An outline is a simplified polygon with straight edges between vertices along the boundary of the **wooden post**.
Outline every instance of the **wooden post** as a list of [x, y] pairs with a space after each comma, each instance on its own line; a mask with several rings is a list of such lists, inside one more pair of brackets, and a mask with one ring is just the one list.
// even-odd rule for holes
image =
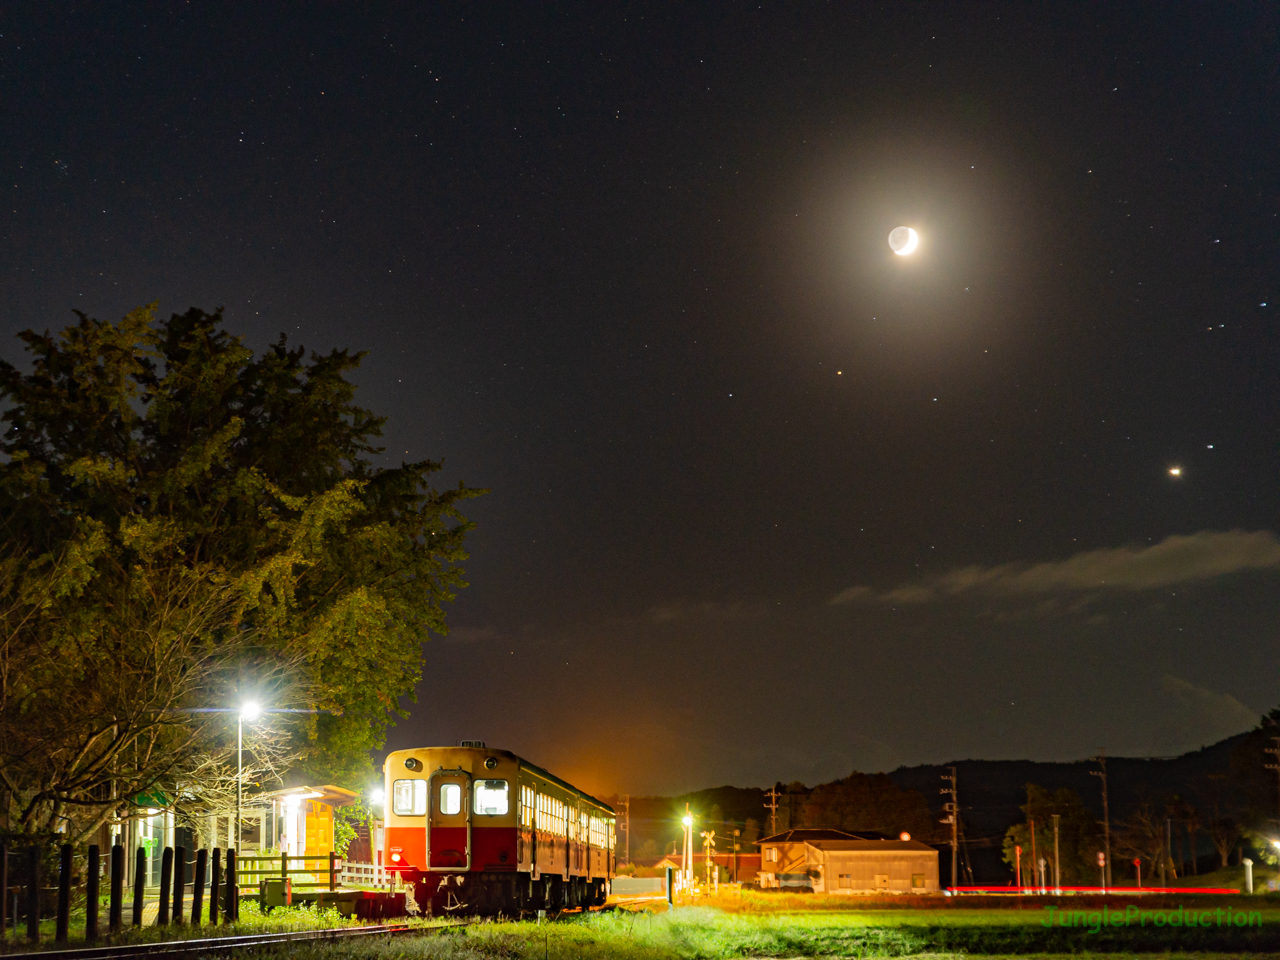
[[111, 878], [110, 884], [109, 930], [113, 934], [120, 932], [122, 925], [122, 920], [124, 865], [124, 847], [118, 844], [112, 846], [111, 853], [110, 874]]
[[145, 901], [145, 884], [148, 865], [147, 851], [145, 847], [138, 847], [135, 858], [134, 899], [132, 911], [132, 925], [137, 928], [142, 924]]
[[40, 919], [40, 848], [34, 845], [28, 848], [27, 893], [27, 937], [30, 942], [37, 943], [40, 939], [39, 923]]
[[283, 879], [287, 879], [289, 871], [288, 868], [288, 855], [287, 851], [282, 851], [281, 856], [281, 875]]
[[174, 862], [173, 897], [172, 921], [178, 924], [182, 923], [184, 902], [185, 884], [186, 849], [180, 846], [175, 849]]
[[162, 858], [159, 898], [157, 920], [157, 926], [167, 926], [169, 922], [170, 904], [169, 898], [171, 889], [173, 869], [173, 848], [165, 847], [163, 851]]
[[194, 926], [199, 926], [201, 922], [205, 884], [205, 878], [208, 862], [208, 850], [203, 848], [197, 851], [195, 870], [195, 875], [193, 879], [193, 900], [190, 923]]
[[221, 890], [222, 874], [221, 852], [219, 848], [215, 847], [212, 853], [209, 920], [210, 924], [215, 926], [218, 922], [219, 908], [219, 895]]
[[223, 912], [223, 920], [224, 924], [234, 923], [238, 918], [237, 854], [237, 850], [229, 849], [226, 855], [226, 877], [225, 900]]
[[71, 877], [73, 849], [71, 845], [63, 844], [60, 848], [58, 897], [56, 914], [55, 941], [61, 943], [67, 942], [69, 935], [69, 917], [71, 886]]
[[330, 892], [336, 891], [337, 887], [336, 880], [336, 855], [333, 851], [329, 851], [329, 888]]
[[8, 918], [8, 892], [9, 882], [8, 873], [9, 853], [7, 844], [2, 844], [0, 848], [0, 944], [6, 937]]
[[97, 940], [99, 923], [100, 863], [100, 851], [98, 845], [89, 845], [86, 873], [86, 907], [85, 936], [88, 943]]

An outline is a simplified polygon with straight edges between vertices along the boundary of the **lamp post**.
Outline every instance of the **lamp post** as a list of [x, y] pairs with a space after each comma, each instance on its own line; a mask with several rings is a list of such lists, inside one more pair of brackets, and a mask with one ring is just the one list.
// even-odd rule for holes
[[687, 890], [692, 886], [692, 832], [693, 818], [686, 804], [686, 814], [682, 820], [684, 827], [684, 845], [682, 851], [682, 872], [684, 876], [684, 884]]
[[243, 765], [242, 761], [243, 745], [243, 724], [246, 719], [252, 722], [260, 716], [262, 708], [254, 701], [247, 701], [241, 707], [238, 714], [237, 749], [237, 786], [234, 840], [233, 848], [239, 855], [239, 844], [241, 840], [243, 787]]

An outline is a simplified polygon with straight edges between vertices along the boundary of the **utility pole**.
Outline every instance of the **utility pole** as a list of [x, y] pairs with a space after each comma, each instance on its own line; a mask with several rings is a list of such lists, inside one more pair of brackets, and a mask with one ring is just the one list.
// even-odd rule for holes
[[1101, 793], [1104, 816], [1104, 853], [1106, 858], [1105, 865], [1105, 881], [1103, 885], [1108, 889], [1112, 887], [1111, 855], [1109, 821], [1108, 791], [1105, 749], [1091, 761], [1099, 764], [1099, 770], [1090, 771], [1091, 775], [1100, 777], [1101, 783]]
[[777, 831], [777, 827], [776, 823], [779, 794], [775, 786], [769, 792], [764, 795], [770, 800], [763, 805], [770, 810], [770, 836], [776, 835]]
[[630, 800], [629, 795], [623, 795], [620, 799], [620, 804], [623, 808], [625, 838], [625, 854], [624, 863], [630, 863], [630, 825], [629, 808]]
[[1264, 748], [1264, 752], [1271, 754], [1276, 758], [1277, 762], [1265, 764], [1265, 768], [1276, 771], [1280, 778], [1280, 736], [1272, 736], [1273, 746]]
[[1036, 863], [1037, 859], [1036, 850], [1035, 827], [1035, 822], [1034, 818], [1030, 818], [1029, 820], [1031, 847], [1031, 858], [1033, 877], [1033, 886], [1036, 886], [1035, 876], [1036, 874]]
[[1054, 882], [1055, 894], [1061, 896], [1060, 860], [1059, 857], [1059, 814], [1052, 814], [1054, 833]]
[[950, 795], [950, 801], [944, 804], [944, 809], [947, 813], [947, 817], [940, 822], [951, 825], [951, 886], [953, 890], [957, 885], [959, 811], [956, 766], [949, 766], [949, 774], [942, 775], [941, 779], [950, 783], [950, 787], [943, 787], [940, 792], [944, 795]]

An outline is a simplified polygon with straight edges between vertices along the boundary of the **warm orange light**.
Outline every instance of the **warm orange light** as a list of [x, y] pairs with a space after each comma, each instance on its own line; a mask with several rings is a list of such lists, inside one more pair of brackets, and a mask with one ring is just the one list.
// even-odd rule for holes
[[911, 835], [907, 832], [903, 831], [900, 835], [900, 841], [907, 841], [911, 840]]
[[393, 862], [400, 862], [401, 858], [400, 854], [392, 854], [391, 858]]

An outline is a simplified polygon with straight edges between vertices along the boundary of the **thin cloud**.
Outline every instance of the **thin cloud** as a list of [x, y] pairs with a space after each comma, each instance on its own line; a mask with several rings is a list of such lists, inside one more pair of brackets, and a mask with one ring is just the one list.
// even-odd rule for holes
[[707, 602], [694, 603], [681, 600], [652, 607], [647, 613], [647, 619], [656, 624], [668, 624], [676, 622], [706, 622], [727, 623], [758, 620], [768, 614], [768, 608], [762, 604], [733, 602], [729, 603]]
[[880, 593], [866, 586], [847, 587], [828, 601], [832, 605], [864, 603], [922, 604], [970, 594], [1019, 596], [1108, 591], [1138, 592], [1209, 580], [1249, 570], [1280, 569], [1280, 543], [1270, 531], [1203, 531], [1191, 535], [1173, 536], [1149, 547], [1121, 547], [1082, 552], [1064, 560], [1032, 564], [1006, 564], [989, 567], [971, 566], [958, 569], [931, 580], [906, 584]]

